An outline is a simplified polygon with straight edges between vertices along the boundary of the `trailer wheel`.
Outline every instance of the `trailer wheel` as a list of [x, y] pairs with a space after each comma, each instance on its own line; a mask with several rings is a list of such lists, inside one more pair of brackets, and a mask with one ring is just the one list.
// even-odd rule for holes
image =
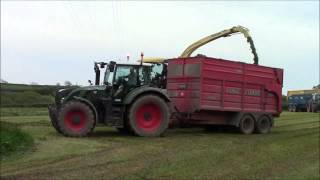
[[254, 130], [255, 122], [254, 118], [250, 115], [249, 114], [245, 114], [241, 119], [239, 125], [239, 129], [241, 133], [246, 134], [251, 134]]
[[161, 98], [157, 96], [153, 95], [145, 95], [136, 100], [131, 106], [129, 112], [129, 124], [134, 133], [139, 136], [145, 136], [149, 137], [162, 135], [168, 127], [169, 121], [169, 116], [170, 114], [169, 109], [165, 101]]
[[256, 122], [255, 125], [255, 132], [261, 134], [265, 134], [269, 132], [271, 128], [272, 124], [271, 125], [271, 121], [269, 117], [265, 115], [264, 115], [260, 117], [259, 118]]
[[93, 131], [93, 130], [95, 126], [95, 122], [94, 115], [91, 109], [85, 104], [81, 102], [77, 101], [71, 101], [67, 103], [66, 103], [59, 111], [57, 124], [63, 135], [71, 137], [81, 137], [86, 136]]

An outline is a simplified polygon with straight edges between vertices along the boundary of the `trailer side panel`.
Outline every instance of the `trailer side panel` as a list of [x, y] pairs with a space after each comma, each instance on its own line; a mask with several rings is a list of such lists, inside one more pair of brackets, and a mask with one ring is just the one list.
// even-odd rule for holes
[[188, 113], [193, 113], [197, 111], [207, 110], [220, 111], [247, 112], [266, 113], [278, 116], [282, 110], [281, 105], [282, 95], [281, 95], [283, 79], [283, 69], [273, 68], [256, 65], [213, 58], [203, 57], [193, 57], [191, 58], [183, 58], [173, 59], [168, 61], [168, 74], [167, 87], [169, 95], [177, 109], [181, 112]]

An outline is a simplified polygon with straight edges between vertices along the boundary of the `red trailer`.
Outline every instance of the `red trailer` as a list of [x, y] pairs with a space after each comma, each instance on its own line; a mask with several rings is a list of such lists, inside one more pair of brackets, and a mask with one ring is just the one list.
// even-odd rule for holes
[[282, 110], [282, 95], [283, 73], [283, 69], [262, 66], [258, 65], [213, 58], [202, 56], [195, 56], [197, 57], [179, 58], [168, 60], [167, 86], [167, 91], [173, 105], [177, 113], [181, 115], [185, 123], [198, 124], [214, 124], [233, 125], [239, 127], [241, 131], [246, 134], [250, 134], [255, 130], [259, 133], [267, 133], [273, 124], [273, 117], [278, 117]]

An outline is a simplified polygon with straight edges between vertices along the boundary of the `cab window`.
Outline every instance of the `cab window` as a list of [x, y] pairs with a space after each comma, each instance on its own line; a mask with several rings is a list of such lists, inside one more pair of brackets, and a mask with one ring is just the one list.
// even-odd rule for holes
[[120, 84], [120, 83], [125, 81], [126, 82], [131, 85], [136, 85], [137, 83], [137, 69], [132, 66], [118, 66], [116, 72], [115, 76], [115, 80], [114, 80], [116, 84]]
[[153, 79], [158, 76], [161, 76], [163, 71], [163, 64], [154, 64], [152, 67], [151, 75], [151, 79]]
[[150, 74], [150, 70], [151, 70], [149, 66], [142, 66], [144, 67], [140, 67], [139, 70], [139, 79], [140, 85], [146, 85], [150, 84], [151, 79]]

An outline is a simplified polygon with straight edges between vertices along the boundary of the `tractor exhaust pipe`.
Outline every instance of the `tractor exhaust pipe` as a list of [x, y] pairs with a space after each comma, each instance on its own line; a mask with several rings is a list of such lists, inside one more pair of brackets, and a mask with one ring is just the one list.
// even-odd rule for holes
[[95, 61], [94, 65], [94, 69], [96, 77], [95, 78], [95, 85], [99, 85], [100, 83], [100, 71], [99, 67]]

